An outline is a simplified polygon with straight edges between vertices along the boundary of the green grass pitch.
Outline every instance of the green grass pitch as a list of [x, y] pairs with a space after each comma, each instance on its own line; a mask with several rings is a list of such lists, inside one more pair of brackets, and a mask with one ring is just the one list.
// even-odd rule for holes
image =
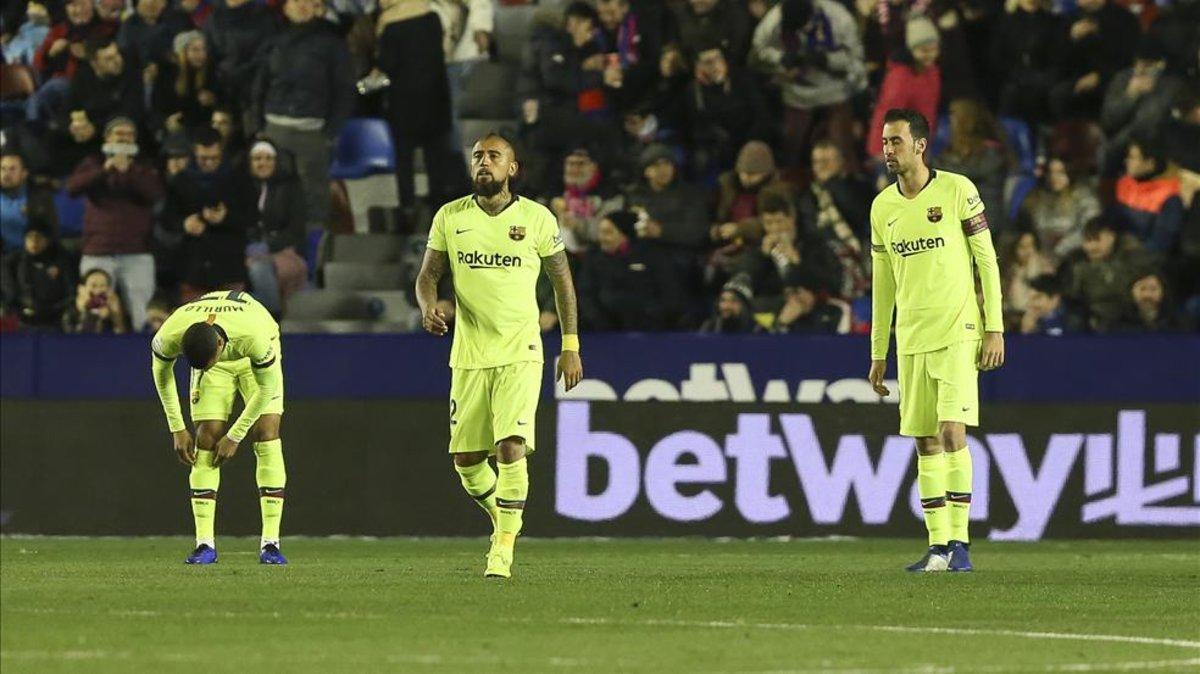
[[907, 575], [900, 568], [920, 553], [920, 541], [885, 540], [795, 541], [625, 540], [521, 540], [511, 581], [482, 579], [486, 540], [346, 539], [288, 539], [289, 567], [259, 567], [255, 539], [221, 539], [221, 562], [208, 568], [181, 564], [192, 543], [182, 538], [76, 539], [7, 537], [0, 540], [0, 668], [6, 674], [26, 672], [656, 672], [821, 672], [1200, 671], [1200, 540], [975, 545], [976, 574]]

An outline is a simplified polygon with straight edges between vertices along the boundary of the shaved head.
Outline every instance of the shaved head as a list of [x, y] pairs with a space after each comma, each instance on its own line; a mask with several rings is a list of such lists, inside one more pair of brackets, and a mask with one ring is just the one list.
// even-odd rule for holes
[[472, 180], [476, 194], [483, 197], [491, 197], [508, 188], [509, 180], [516, 175], [518, 168], [513, 144], [497, 133], [490, 133], [476, 142], [472, 150], [471, 163]]

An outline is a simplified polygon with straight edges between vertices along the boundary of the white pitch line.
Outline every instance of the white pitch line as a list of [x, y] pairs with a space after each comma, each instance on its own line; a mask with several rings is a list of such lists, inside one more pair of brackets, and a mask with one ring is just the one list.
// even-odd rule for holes
[[778, 623], [752, 623], [728, 621], [698, 621], [663, 619], [655, 619], [636, 621], [617, 621], [604, 618], [567, 618], [561, 622], [573, 624], [665, 626], [728, 629], [742, 629], [746, 628], [783, 630], [850, 629], [886, 632], [963, 635], [972, 636], [1004, 636], [1034, 639], [1089, 641], [1168, 646], [1183, 648], [1200, 649], [1200, 641], [1152, 637], [1075, 633], [1043, 632], [999, 629], [971, 628], [920, 627], [885, 625], [861, 625]]
[[955, 674], [959, 673], [994, 674], [1009, 672], [1027, 672], [1031, 671], [1058, 672], [1137, 671], [1200, 667], [1200, 658], [1178, 660], [1079, 663], [1066, 663], [1046, 665], [1040, 668], [1029, 665], [992, 665], [976, 667], [959, 667], [928, 664], [899, 668], [841, 668], [829, 666], [813, 669], [789, 669], [740, 671], [735, 674]]

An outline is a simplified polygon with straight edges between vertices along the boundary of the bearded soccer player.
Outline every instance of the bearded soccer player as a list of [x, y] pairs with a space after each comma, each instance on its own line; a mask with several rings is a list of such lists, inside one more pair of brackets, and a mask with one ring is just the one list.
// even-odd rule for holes
[[[191, 503], [195, 522], [196, 548], [185, 561], [189, 564], [217, 563], [214, 524], [221, 465], [234, 456], [239, 444], [249, 435], [253, 438], [262, 522], [260, 562], [264, 564], [287, 564], [280, 550], [280, 532], [286, 476], [280, 431], [284, 400], [279, 327], [266, 309], [246, 292], [212, 292], [178, 308], [161, 326], [152, 341], [154, 379], [179, 460], [190, 467]], [[191, 368], [190, 391], [191, 418], [197, 432], [194, 441], [181, 414], [174, 376], [174, 363], [181, 354]], [[240, 392], [245, 408], [231, 427], [228, 423], [235, 397]]]
[[[982, 202], [975, 186], [964, 176], [927, 167], [923, 158], [929, 139], [929, 123], [918, 111], [894, 108], [886, 113], [882, 130], [884, 160], [895, 181], [875, 197], [870, 214], [873, 268], [873, 312], [869, 379], [879, 396], [890, 393], [884, 383], [893, 309], [895, 313], [901, 435], [915, 437], [918, 454], [918, 488], [930, 545], [923, 558], [906, 568], [910, 571], [971, 571], [968, 528], [972, 483], [972, 463], [966, 440], [966, 428], [979, 422], [978, 371], [999, 368], [1004, 360], [1001, 289], [997, 259]], [[975, 271], [979, 271], [984, 299], [983, 321], [975, 289]]]
[[[529, 488], [526, 455], [534, 450], [536, 413], [541, 384], [543, 354], [535, 287], [542, 268], [553, 284], [562, 332], [562, 347], [556, 375], [570, 391], [582, 378], [576, 297], [564, 247], [555, 216], [542, 205], [512, 193], [509, 186], [519, 167], [511, 144], [495, 133], [478, 140], [471, 153], [474, 194], [445, 204], [434, 217], [423, 264], [415, 285], [425, 331], [440, 336], [449, 330], [444, 312], [437, 307], [437, 283], [448, 270], [452, 277], [457, 305], [451, 355], [450, 452], [465, 491], [488, 513], [494, 528], [484, 576], [510, 578], [515, 541], [522, 528], [523, 512]], [[487, 460], [495, 455], [496, 472]]]

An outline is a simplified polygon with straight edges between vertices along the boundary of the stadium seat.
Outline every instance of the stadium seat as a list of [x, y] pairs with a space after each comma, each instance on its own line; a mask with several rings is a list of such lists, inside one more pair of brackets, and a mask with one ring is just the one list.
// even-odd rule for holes
[[325, 256], [324, 251], [326, 239], [326, 234], [325, 230], [316, 229], [307, 231], [304, 255], [308, 264], [309, 274], [309, 281], [314, 283], [317, 279], [317, 274], [320, 267], [325, 261]]
[[494, 16], [494, 28], [493, 37], [496, 43], [497, 54], [500, 61], [517, 66], [521, 64], [525, 47], [528, 42], [531, 32], [534, 13], [541, 8], [537, 5], [526, 5], [522, 6], [496, 6]]
[[350, 262], [374, 264], [399, 262], [404, 249], [404, 240], [402, 236], [385, 234], [341, 234], [334, 237], [331, 260], [339, 262]]
[[516, 95], [517, 67], [507, 63], [481, 62], [470, 69], [464, 80], [457, 114], [460, 119], [514, 119], [517, 112]]
[[323, 266], [324, 287], [333, 290], [390, 290], [403, 288], [403, 266], [397, 263], [391, 264], [368, 264], [332, 261]]
[[1036, 166], [1036, 145], [1031, 131], [1027, 123], [1020, 119], [1009, 117], [1001, 117], [999, 120], [1005, 131], [1009, 145], [1018, 159], [1018, 169], [1020, 173], [1032, 175]]
[[84, 207], [84, 199], [80, 197], [74, 197], [68, 194], [64, 188], [54, 194], [54, 202], [59, 222], [59, 237], [64, 238], [76, 238], [82, 235]]
[[396, 167], [394, 146], [387, 123], [383, 120], [374, 118], [354, 118], [347, 121], [337, 140], [330, 172], [331, 179], [340, 180], [361, 178], [372, 174], [394, 172]]
[[301, 321], [349, 320], [366, 321], [378, 321], [397, 324], [412, 324], [417, 310], [411, 305], [405, 292], [397, 290], [387, 291], [349, 291], [325, 289], [315, 289], [295, 294], [288, 300], [287, 317], [292, 320]]

